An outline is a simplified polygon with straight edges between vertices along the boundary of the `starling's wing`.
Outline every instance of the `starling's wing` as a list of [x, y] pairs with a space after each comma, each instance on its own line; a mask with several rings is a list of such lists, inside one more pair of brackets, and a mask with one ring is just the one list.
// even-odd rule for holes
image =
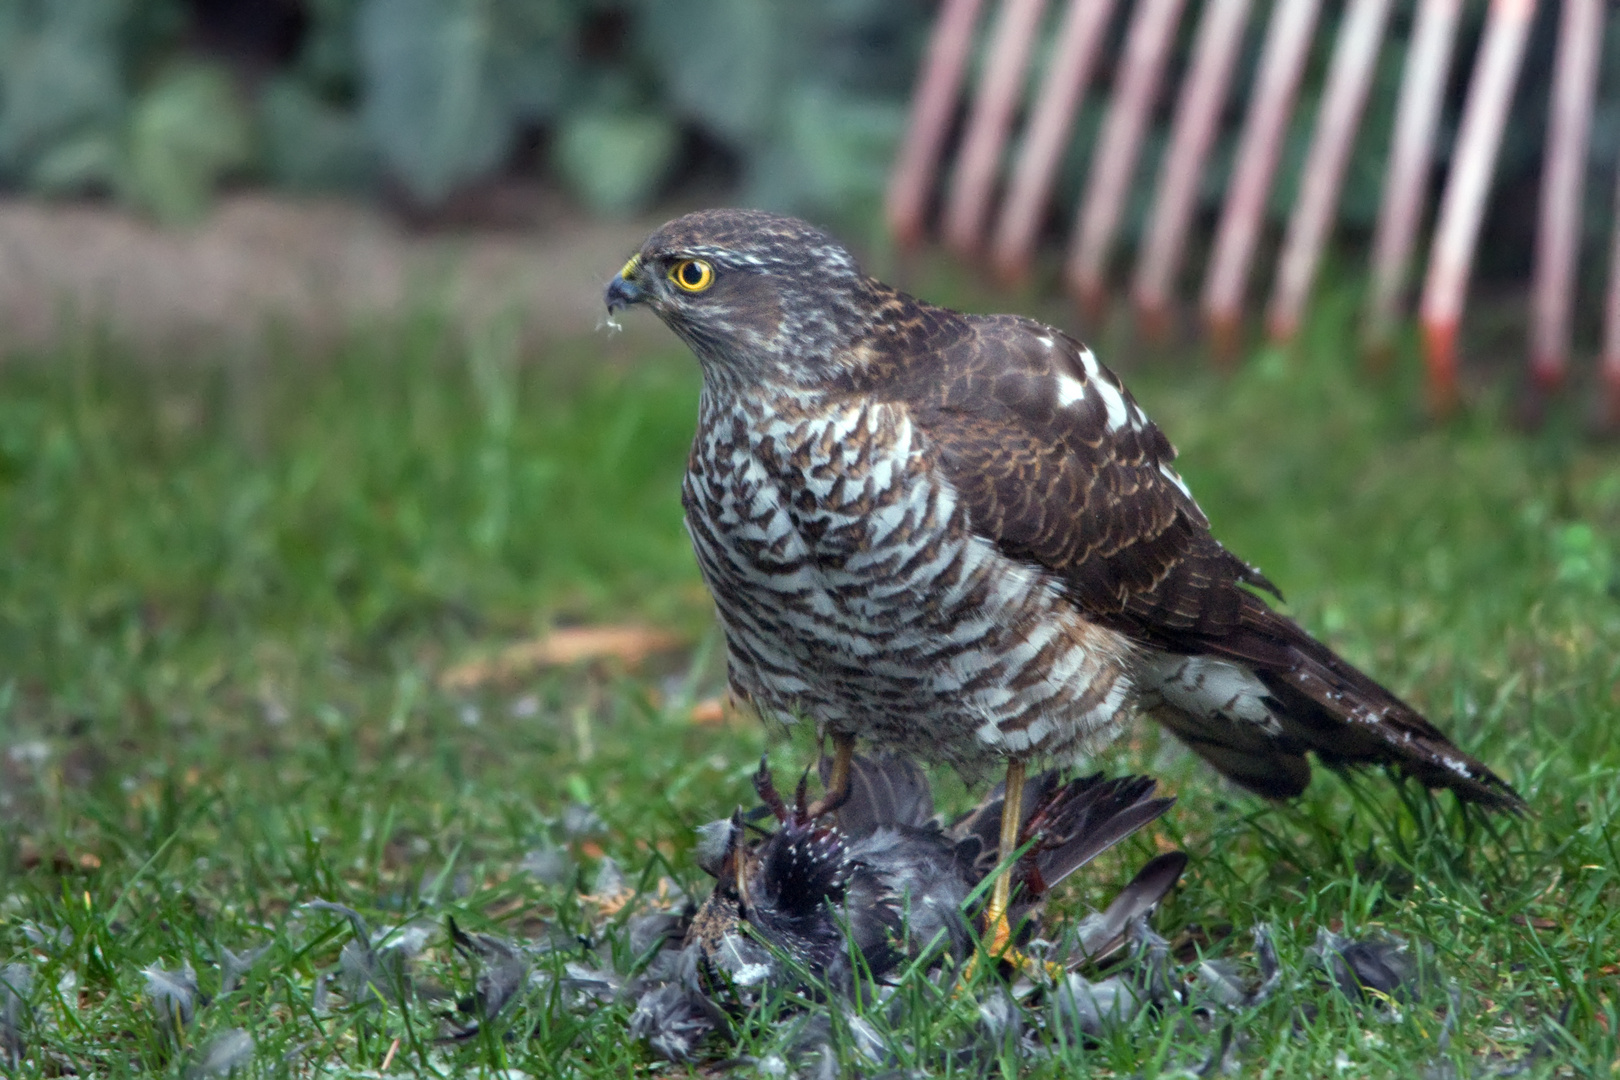
[[[948, 834], [955, 845], [960, 872], [969, 880], [978, 882], [999, 863], [1000, 826], [1005, 794], [1005, 782], [997, 784], [985, 798], [951, 824]], [[1022, 800], [1021, 836], [1033, 813], [1047, 804], [1062, 780], [1061, 770], [1054, 769], [1043, 772], [1027, 780]]]
[[1151, 658], [1199, 657], [1201, 664], [1165, 666], [1162, 701], [1150, 668], [1141, 687], [1151, 711], [1216, 767], [1239, 783], [1272, 798], [1298, 794], [1308, 781], [1307, 750], [1334, 764], [1385, 763], [1400, 767], [1431, 786], [1450, 786], [1463, 797], [1504, 808], [1522, 805], [1516, 793], [1484, 765], [1463, 753], [1416, 711], [1272, 609], [1250, 587], [1277, 592], [1260, 573], [1228, 552], [1211, 536], [1206, 518], [1172, 468], [1174, 449], [1112, 374], [1075, 340], [1033, 321], [1006, 316], [945, 318], [930, 308], [926, 334], [911, 343], [929, 348], [929, 380], [911, 374], [894, 385], [936, 451], [940, 470], [968, 511], [973, 529], [1007, 555], [1059, 574], [1067, 593], [1089, 618], [1142, 644]]
[[1035, 858], [1045, 885], [1050, 889], [1103, 852], [1162, 815], [1175, 803], [1174, 797], [1152, 798], [1156, 782], [1150, 777], [1128, 777], [1106, 780], [1100, 774], [1069, 781], [1053, 795], [1050, 801], [1036, 810], [1040, 835]]
[[[856, 756], [851, 761], [849, 797], [837, 810], [839, 828], [852, 841], [865, 837], [881, 827], [924, 827], [930, 823], [935, 813], [931, 789], [925, 773], [915, 761], [903, 755], [886, 753], [876, 757]], [[831, 762], [824, 758], [819, 766], [823, 784], [830, 780]]]
[[1126, 943], [1130, 925], [1153, 911], [1174, 886], [1188, 863], [1188, 856], [1179, 850], [1157, 856], [1142, 868], [1105, 911], [1086, 917], [1076, 928], [1077, 955], [1070, 962], [1088, 961], [1094, 964], [1106, 958]]
[[[1050, 889], [1103, 852], [1168, 811], [1175, 798], [1151, 798], [1157, 782], [1144, 776], [1105, 779], [1099, 774], [1063, 781], [1060, 770], [1048, 770], [1030, 779], [1025, 788], [1020, 844], [1036, 838], [1035, 860], [1045, 887]], [[955, 842], [960, 870], [970, 881], [978, 881], [1000, 862], [999, 831], [1004, 789], [1000, 784], [978, 805], [951, 825], [949, 836]]]

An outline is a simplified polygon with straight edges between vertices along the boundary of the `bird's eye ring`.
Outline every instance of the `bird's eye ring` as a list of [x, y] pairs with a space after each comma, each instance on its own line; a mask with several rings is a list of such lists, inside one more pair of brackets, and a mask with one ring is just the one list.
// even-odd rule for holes
[[703, 292], [712, 286], [715, 276], [713, 267], [709, 262], [699, 259], [686, 259], [674, 264], [669, 273], [670, 279], [682, 290], [689, 293]]

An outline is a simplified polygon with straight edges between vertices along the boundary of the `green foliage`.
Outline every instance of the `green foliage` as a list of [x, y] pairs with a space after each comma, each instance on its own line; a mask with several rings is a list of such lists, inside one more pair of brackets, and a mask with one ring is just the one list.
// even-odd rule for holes
[[46, 193], [109, 189], [119, 180], [121, 129], [129, 98], [121, 75], [120, 35], [125, 25], [125, 4], [110, 0], [64, 0], [60, 4], [16, 3], [0, 7], [0, 175]]
[[250, 152], [249, 122], [227, 73], [217, 67], [189, 64], [165, 73], [135, 102], [129, 126], [127, 183], [131, 200], [162, 222], [186, 222], [202, 216], [217, 183], [226, 173], [247, 163]]
[[306, 83], [290, 77], [276, 77], [263, 88], [259, 101], [259, 121], [265, 173], [274, 184], [296, 191], [351, 190], [364, 187], [376, 173], [375, 156], [353, 111], [332, 104], [311, 91]]
[[559, 95], [568, 63], [571, 13], [560, 0], [363, 0], [355, 23], [360, 69], [365, 92], [362, 113], [365, 126], [384, 161], [418, 199], [428, 204], [439, 202], [460, 184], [491, 172], [508, 154], [519, 123], [546, 120]]
[[[547, 169], [582, 205], [606, 215], [639, 211], [697, 166], [734, 170], [738, 200], [855, 228], [872, 222], [905, 117], [925, 37], [939, 7], [927, 0], [827, 0], [817, 3], [699, 0], [301, 0], [303, 34], [291, 57], [256, 57], [234, 73], [234, 96], [216, 80], [175, 76], [197, 68], [195, 12], [188, 0], [9, 0], [0, 3], [0, 185], [53, 195], [109, 192], [166, 220], [194, 217], [223, 178], [256, 177], [293, 190], [375, 190], [381, 181], [423, 210], [506, 170]], [[1520, 203], [1539, 178], [1559, 6], [1540, 5], [1496, 173], [1479, 272], [1521, 276], [1530, 256]], [[1363, 237], [1375, 221], [1414, 7], [1395, 5], [1337, 211], [1343, 232]], [[1620, 76], [1605, 68], [1592, 127], [1580, 287], [1600, 290], [1610, 231], [1620, 109]], [[1278, 224], [1292, 211], [1344, 5], [1326, 4], [1267, 208]], [[1214, 213], [1221, 200], [1273, 3], [1254, 10], [1223, 125], [1201, 187], [1203, 210]], [[1066, 154], [1053, 200], [1060, 221], [1079, 197], [1095, 138], [1118, 76], [1116, 50], [1105, 50]], [[1475, 58], [1486, 7], [1465, 5], [1435, 158], [1445, 162]], [[1123, 233], [1140, 236], [1169, 122], [1169, 92], [1146, 137]], [[1184, 72], [1202, 8], [1188, 4], [1168, 70]], [[1040, 86], [1060, 17], [1051, 8], [1025, 95]], [[980, 18], [969, 82], [978, 77], [995, 20]], [[1620, 47], [1620, 19], [1606, 25], [1606, 56]], [[1115, 16], [1114, 41], [1136, 5], [1124, 4]]]
[[553, 161], [559, 177], [592, 211], [606, 215], [621, 215], [646, 206], [669, 171], [679, 144], [679, 132], [671, 118], [655, 113], [600, 112], [583, 110], [564, 116], [555, 137]]

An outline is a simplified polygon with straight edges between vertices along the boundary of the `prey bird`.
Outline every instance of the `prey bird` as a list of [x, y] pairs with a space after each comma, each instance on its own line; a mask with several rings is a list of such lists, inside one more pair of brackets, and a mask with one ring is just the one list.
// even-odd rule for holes
[[[850, 787], [840, 805], [813, 816], [802, 783], [791, 805], [778, 794], [763, 762], [754, 787], [777, 821], [774, 831], [749, 838], [740, 814], [709, 827], [713, 841], [699, 861], [718, 881], [694, 917], [685, 940], [715, 977], [751, 970], [750, 978], [791, 985], [807, 975], [842, 993], [856, 990], [856, 957], [873, 979], [886, 982], [916, 957], [963, 959], [973, 948], [969, 921], [983, 916], [983, 898], [971, 905], [975, 890], [1005, 855], [999, 844], [1002, 792], [996, 791], [948, 827], [937, 816], [929, 783], [913, 759], [887, 754], [874, 758], [855, 756], [849, 766]], [[1146, 777], [1103, 778], [1100, 774], [1066, 779], [1055, 769], [1030, 778], [1019, 833], [1019, 857], [1008, 870], [1013, 886], [1009, 920], [1027, 938], [1042, 932], [1041, 913], [1050, 891], [1091, 860], [1164, 814], [1175, 799], [1153, 796], [1155, 782]], [[1135, 923], [1156, 908], [1180, 877], [1188, 859], [1179, 851], [1151, 859], [1103, 912], [1081, 920], [1070, 955], [1049, 966], [1059, 973], [1080, 962], [1095, 964], [1124, 945]]]
[[[1076, 339], [1027, 317], [966, 315], [917, 300], [864, 274], [845, 247], [800, 220], [747, 210], [703, 210], [671, 221], [652, 234], [606, 287], [608, 312], [644, 304], [692, 348], [704, 374], [697, 429], [682, 490], [687, 527], [726, 636], [732, 690], [770, 716], [810, 719], [834, 741], [833, 798], [845, 781], [856, 738], [973, 771], [1004, 761], [1007, 776], [1000, 849], [1016, 845], [1028, 761], [1072, 762], [1095, 754], [1135, 711], [1151, 715], [1237, 784], [1274, 799], [1300, 794], [1310, 780], [1309, 752], [1332, 766], [1383, 764], [1487, 806], [1516, 809], [1523, 803], [1508, 784], [1452, 742], [1413, 708], [1270, 607], [1259, 592], [1278, 593], [1258, 570], [1225, 550], [1173, 465], [1175, 450], [1113, 373]], [[992, 893], [990, 945], [1007, 947], [1009, 881], [1004, 875]]]

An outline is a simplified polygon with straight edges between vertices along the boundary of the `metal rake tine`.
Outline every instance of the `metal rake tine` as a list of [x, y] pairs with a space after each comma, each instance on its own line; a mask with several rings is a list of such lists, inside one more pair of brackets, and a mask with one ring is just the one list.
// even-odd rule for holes
[[1068, 286], [1086, 315], [1098, 318], [1105, 298], [1108, 257], [1138, 164], [1141, 143], [1153, 111], [1184, 4], [1182, 0], [1142, 0], [1129, 30], [1120, 65], [1120, 75], [1104, 126], [1091, 157], [1092, 165], [1066, 272]]
[[1562, 383], [1567, 367], [1576, 262], [1579, 252], [1586, 159], [1602, 47], [1605, 0], [1563, 0], [1556, 50], [1541, 187], [1538, 229], [1533, 274], [1530, 334], [1530, 370], [1535, 387], [1548, 391]]
[[1202, 302], [1203, 315], [1218, 357], [1228, 361], [1235, 354], [1248, 273], [1264, 219], [1266, 203], [1310, 47], [1321, 0], [1290, 0], [1274, 5], [1259, 63], [1259, 70], [1239, 144], [1205, 280]]
[[942, 149], [957, 105], [982, 0], [946, 0], [931, 34], [913, 101], [907, 131], [890, 178], [885, 201], [885, 214], [890, 230], [901, 247], [913, 248], [923, 240], [928, 208]]
[[1002, 283], [1013, 284], [1026, 279], [1063, 154], [1072, 136], [1073, 122], [1088, 88], [1095, 62], [1115, 8], [1115, 0], [1070, 0], [1056, 37], [1046, 78], [1035, 101], [994, 232], [991, 262]]
[[943, 226], [946, 243], [961, 256], [975, 255], [980, 247], [986, 214], [996, 182], [1003, 152], [1022, 93], [1032, 49], [1047, 0], [1003, 0], [993, 31], [982, 78], [973, 104], [953, 176]]
[[1605, 303], [1601, 357], [1601, 372], [1603, 400], [1601, 404], [1600, 423], [1602, 430], [1611, 433], [1620, 432], [1620, 176], [1617, 176], [1613, 234], [1611, 245], [1608, 286]]
[[1351, 0], [1339, 28], [1296, 200], [1287, 227], [1267, 318], [1268, 334], [1274, 341], [1287, 342], [1297, 332], [1325, 243], [1334, 222], [1344, 178], [1371, 86], [1392, 0]]
[[1458, 401], [1456, 337], [1486, 201], [1536, 5], [1535, 0], [1492, 0], [1466, 99], [1434, 235], [1420, 309], [1431, 412], [1444, 416], [1454, 410]]
[[1388, 355], [1425, 202], [1446, 85], [1454, 50], [1462, 0], [1421, 0], [1404, 65], [1389, 153], [1372, 247], [1372, 276], [1364, 338], [1369, 355], [1380, 360]]
[[1196, 204], [1203, 170], [1217, 133], [1248, 20], [1251, 0], [1209, 0], [1200, 16], [1190, 69], [1182, 84], [1148, 222], [1148, 233], [1133, 283], [1133, 297], [1139, 321], [1150, 338], [1163, 339], [1168, 333], [1172, 290], [1181, 265], [1181, 256]]

